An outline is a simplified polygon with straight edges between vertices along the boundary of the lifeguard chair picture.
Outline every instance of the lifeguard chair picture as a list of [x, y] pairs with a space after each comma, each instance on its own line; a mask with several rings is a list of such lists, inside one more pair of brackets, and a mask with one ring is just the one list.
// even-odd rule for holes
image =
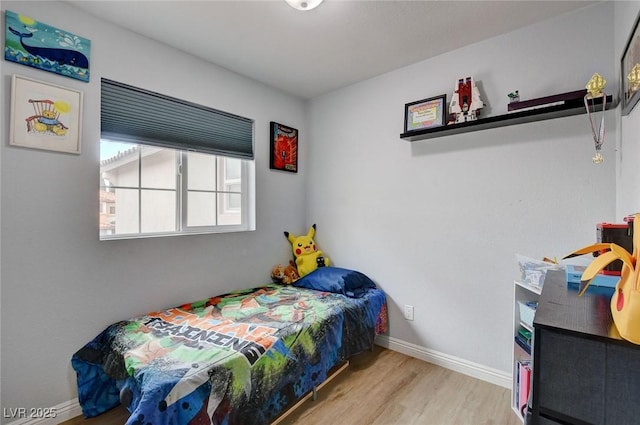
[[55, 102], [49, 99], [43, 100], [35, 100], [29, 99], [28, 102], [32, 104], [34, 109], [35, 114], [25, 119], [28, 132], [44, 133], [59, 136], [63, 136], [67, 133], [68, 127], [63, 124], [59, 119], [62, 113], [68, 113], [70, 108], [69, 104], [63, 101], [59, 101]]
[[12, 96], [10, 145], [80, 154], [80, 137], [82, 98], [82, 92], [73, 90], [26, 78], [21, 76], [13, 75], [12, 80]]

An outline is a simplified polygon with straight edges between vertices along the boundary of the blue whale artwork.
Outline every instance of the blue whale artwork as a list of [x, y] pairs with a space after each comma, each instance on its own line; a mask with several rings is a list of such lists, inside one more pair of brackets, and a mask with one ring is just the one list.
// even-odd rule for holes
[[5, 59], [10, 61], [66, 76], [72, 78], [87, 82], [89, 81], [90, 40], [78, 36], [73, 34], [42, 23], [32, 18], [6, 10], [5, 15]]

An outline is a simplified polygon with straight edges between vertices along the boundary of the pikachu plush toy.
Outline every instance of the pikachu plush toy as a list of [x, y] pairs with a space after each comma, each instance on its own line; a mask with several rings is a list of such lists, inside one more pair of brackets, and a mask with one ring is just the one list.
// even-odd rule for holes
[[321, 267], [329, 266], [329, 259], [323, 256], [323, 252], [321, 250], [317, 250], [317, 247], [313, 238], [315, 234], [316, 226], [314, 223], [309, 229], [308, 233], [305, 235], [296, 236], [286, 231], [284, 233], [291, 244], [297, 267], [299, 276], [302, 277]]

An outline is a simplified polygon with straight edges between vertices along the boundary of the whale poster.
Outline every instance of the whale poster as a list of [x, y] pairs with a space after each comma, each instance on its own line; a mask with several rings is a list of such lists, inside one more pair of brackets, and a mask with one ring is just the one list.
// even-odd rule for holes
[[32, 18], [6, 10], [5, 15], [5, 60], [47, 71], [83, 81], [88, 83], [90, 76], [89, 68], [91, 44], [90, 40], [40, 22]]

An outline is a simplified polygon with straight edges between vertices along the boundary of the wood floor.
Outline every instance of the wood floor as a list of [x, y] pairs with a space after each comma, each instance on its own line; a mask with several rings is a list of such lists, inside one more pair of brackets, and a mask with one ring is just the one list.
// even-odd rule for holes
[[[352, 358], [348, 368], [318, 392], [317, 400], [308, 400], [282, 421], [279, 425], [318, 425], [333, 424], [358, 425], [518, 425], [522, 424], [510, 407], [510, 390], [389, 350], [376, 346], [373, 351], [360, 354]], [[75, 418], [62, 423], [68, 425], [98, 424], [103, 425], [123, 425], [129, 415], [125, 408], [119, 407], [96, 418], [89, 419]]]

